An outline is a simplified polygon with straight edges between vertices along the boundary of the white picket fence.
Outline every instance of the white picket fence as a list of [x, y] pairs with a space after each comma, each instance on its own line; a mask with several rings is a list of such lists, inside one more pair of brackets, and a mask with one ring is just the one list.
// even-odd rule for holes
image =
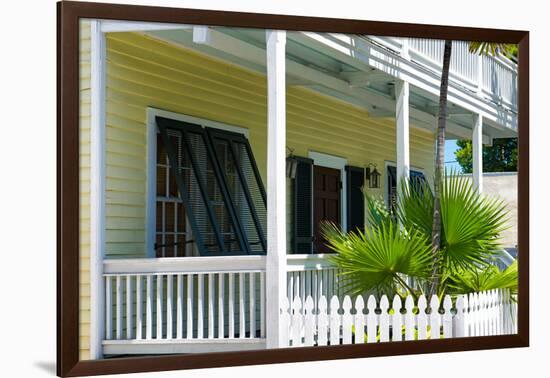
[[404, 308], [400, 296], [394, 296], [391, 307], [387, 296], [383, 295], [379, 301], [372, 295], [368, 298], [366, 307], [362, 296], [356, 297], [354, 307], [350, 296], [345, 296], [342, 302], [334, 295], [330, 300], [330, 307], [324, 295], [320, 297], [316, 306], [313, 298], [309, 295], [303, 304], [300, 296], [295, 296], [291, 306], [286, 299], [281, 310], [285, 333], [283, 337], [288, 346], [308, 346], [371, 343], [395, 341], [511, 334], [517, 332], [517, 310], [515, 301], [507, 290], [493, 290], [458, 297], [454, 303], [448, 295], [440, 302], [437, 296], [432, 296], [429, 305], [425, 296], [420, 296], [416, 304], [411, 295], [405, 299]]

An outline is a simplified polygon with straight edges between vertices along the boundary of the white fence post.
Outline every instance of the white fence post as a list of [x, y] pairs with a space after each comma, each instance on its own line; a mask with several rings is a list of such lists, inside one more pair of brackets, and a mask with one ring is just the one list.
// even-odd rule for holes
[[396, 294], [393, 299], [392, 306], [394, 312], [392, 316], [392, 341], [403, 341], [403, 335], [402, 331], [403, 325], [403, 315], [401, 314], [402, 304], [401, 298]]
[[414, 340], [415, 332], [415, 316], [413, 311], [414, 309], [414, 302], [412, 296], [408, 295], [405, 301], [405, 307], [406, 311], [405, 318], [405, 341]]
[[327, 340], [328, 326], [328, 321], [327, 308], [328, 306], [326, 298], [323, 294], [319, 300], [318, 309], [319, 313], [318, 314], [318, 337], [317, 341], [319, 346], [327, 345], [328, 339]]
[[443, 306], [444, 311], [443, 318], [443, 338], [452, 338], [453, 315], [452, 314], [452, 301], [449, 295], [446, 295], [444, 299]]
[[360, 294], [356, 299], [355, 304], [355, 310], [356, 312], [354, 317], [355, 337], [355, 344], [362, 344], [365, 340], [364, 333], [365, 317], [363, 311], [365, 307], [363, 298]]
[[417, 324], [418, 340], [422, 340], [427, 339], [427, 316], [426, 312], [427, 306], [427, 301], [425, 296], [421, 295], [418, 301], [417, 308], [418, 306]]
[[456, 314], [453, 320], [454, 324], [454, 330], [453, 337], [463, 337], [468, 336], [466, 318], [467, 304], [466, 295], [459, 295], [456, 301]]
[[314, 303], [312, 297], [308, 296], [305, 303], [304, 310], [304, 346], [313, 346], [315, 341], [314, 340], [314, 336], [316, 333], [315, 320], [314, 307]]
[[291, 313], [290, 320], [291, 318], [290, 335], [292, 343], [292, 346], [298, 346], [302, 345], [301, 340], [302, 327], [303, 319], [301, 311], [302, 307], [302, 302], [300, 296], [295, 296], [295, 297], [292, 303], [291, 309]]
[[439, 313], [439, 300], [438, 296], [434, 294], [430, 301], [430, 311], [431, 309], [429, 320], [430, 318], [430, 329], [431, 327], [430, 335], [430, 339], [439, 339], [441, 336], [441, 316]]
[[368, 309], [367, 318], [367, 343], [372, 343], [376, 342], [377, 334], [377, 314], [375, 313], [376, 307], [376, 300], [374, 296], [370, 295], [367, 301], [367, 311]]
[[352, 304], [351, 299], [347, 294], [344, 298], [342, 305], [343, 310], [342, 321], [342, 344], [352, 344], [352, 334], [353, 316], [351, 313]]
[[337, 296], [333, 295], [331, 299], [330, 304], [330, 321], [329, 325], [330, 329], [330, 345], [338, 345], [340, 340], [340, 329], [341, 319], [339, 312], [340, 304]]
[[381, 313], [379, 317], [380, 342], [385, 342], [389, 341], [389, 331], [390, 327], [389, 322], [389, 316], [388, 312], [389, 306], [389, 302], [387, 296], [383, 295], [380, 301], [380, 307]]

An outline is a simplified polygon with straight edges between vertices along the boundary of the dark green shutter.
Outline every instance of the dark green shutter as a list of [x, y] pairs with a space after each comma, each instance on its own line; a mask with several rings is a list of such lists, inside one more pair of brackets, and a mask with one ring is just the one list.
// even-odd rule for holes
[[240, 134], [206, 128], [193, 124], [160, 117], [155, 117], [163, 145], [167, 153], [172, 173], [176, 179], [179, 195], [185, 206], [186, 215], [192, 229], [195, 243], [200, 254], [205, 256], [220, 255], [265, 254], [267, 250], [264, 230], [266, 221], [266, 194], [250, 147], [245, 137]]
[[293, 245], [293, 253], [298, 254], [309, 254], [313, 253], [313, 166], [313, 160], [305, 158], [295, 157], [297, 161], [296, 175], [294, 181], [294, 188], [293, 192], [294, 196], [294, 222]]
[[365, 221], [364, 204], [364, 196], [362, 190], [364, 183], [364, 169], [362, 168], [350, 166], [346, 166], [346, 195], [347, 217], [347, 231], [354, 231], [357, 229], [363, 230]]

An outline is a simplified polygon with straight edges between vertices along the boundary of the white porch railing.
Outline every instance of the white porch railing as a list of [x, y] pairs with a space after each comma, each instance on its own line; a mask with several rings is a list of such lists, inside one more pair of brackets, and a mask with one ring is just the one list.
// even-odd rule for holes
[[265, 256], [234, 256], [229, 257], [202, 257], [108, 260], [104, 262], [105, 296], [105, 324], [106, 332], [104, 344], [105, 354], [134, 353], [185, 353], [207, 351], [219, 351], [235, 349], [261, 349], [265, 333]]
[[330, 254], [313, 254], [311, 255], [288, 255], [287, 260], [287, 298], [290, 304], [295, 297], [300, 297], [304, 304], [307, 297], [311, 296], [316, 306], [318, 302], [318, 299], [322, 296], [329, 298], [336, 296], [342, 300], [343, 292], [339, 275], [339, 271], [336, 267], [330, 260]]
[[313, 299], [308, 295], [304, 304], [299, 296], [295, 297], [290, 308], [288, 301], [282, 309], [285, 333], [284, 338], [289, 346], [304, 346], [352, 344], [459, 337], [500, 335], [517, 333], [517, 304], [506, 290], [494, 290], [458, 297], [454, 305], [450, 297], [446, 296], [441, 304], [437, 296], [433, 296], [429, 304], [423, 295], [415, 302], [411, 296], [407, 297], [403, 306], [401, 298], [396, 295], [391, 306], [387, 297], [383, 296], [379, 301], [373, 296], [369, 296], [366, 307], [362, 296], [356, 297], [354, 307], [350, 296], [345, 296], [342, 302], [334, 295], [328, 304], [325, 296], [320, 297], [318, 305], [314, 305]]

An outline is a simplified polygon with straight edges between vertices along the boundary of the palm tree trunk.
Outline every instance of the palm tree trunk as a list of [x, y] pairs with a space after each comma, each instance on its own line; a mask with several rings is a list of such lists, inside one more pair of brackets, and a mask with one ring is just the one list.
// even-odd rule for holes
[[445, 138], [447, 111], [447, 101], [448, 85], [450, 62], [452, 47], [452, 40], [445, 40], [441, 81], [439, 103], [439, 108], [436, 147], [435, 175], [434, 180], [434, 207], [432, 231], [432, 244], [433, 266], [432, 283], [429, 292], [428, 299], [437, 292], [439, 284], [440, 268], [440, 252], [441, 230], [441, 206], [440, 202], [441, 194], [441, 187], [444, 174]]

